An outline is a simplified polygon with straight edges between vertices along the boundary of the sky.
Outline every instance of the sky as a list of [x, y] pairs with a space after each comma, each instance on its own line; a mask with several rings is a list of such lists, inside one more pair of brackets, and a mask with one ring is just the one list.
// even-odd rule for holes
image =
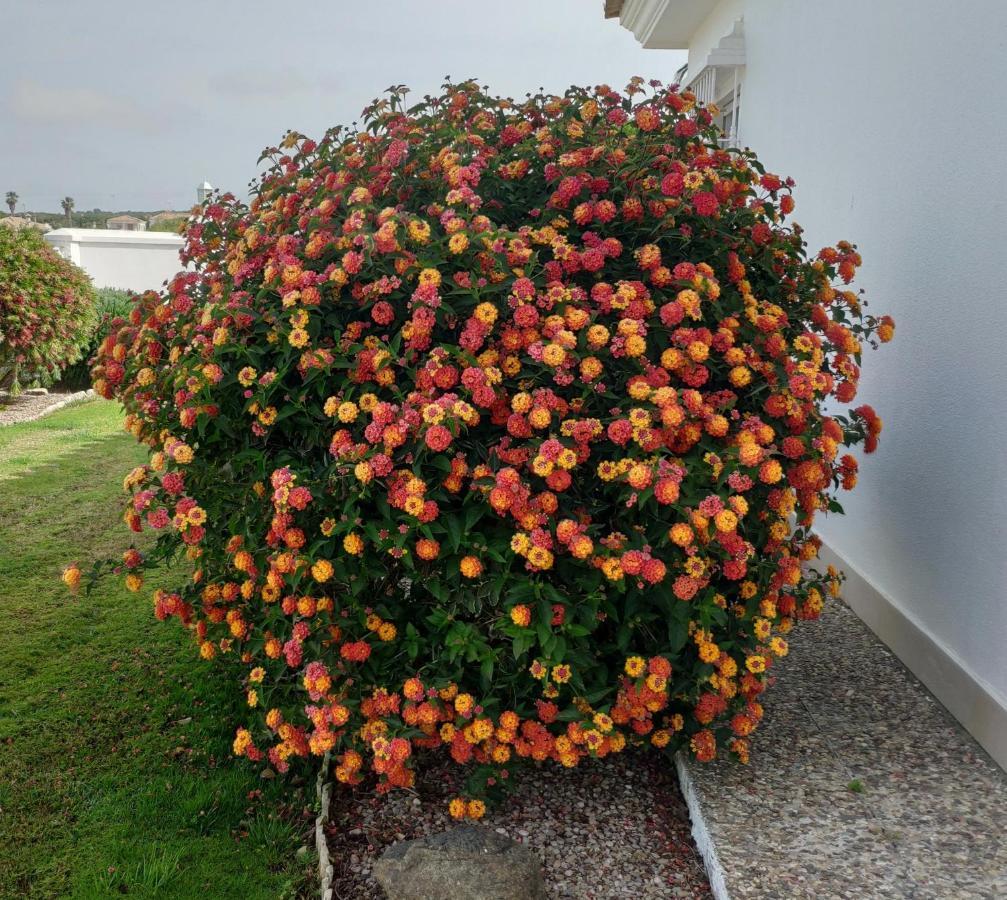
[[436, 91], [448, 74], [455, 80], [474, 77], [498, 94], [518, 98], [541, 87], [560, 94], [569, 84], [624, 86], [633, 74], [669, 82], [685, 59], [685, 52], [642, 49], [629, 31], [603, 16], [603, 0], [167, 0], [0, 0], [0, 196], [13, 189], [20, 196], [19, 210], [59, 211], [61, 197], [73, 196], [77, 209], [136, 210], [188, 209], [195, 201], [195, 187], [203, 181], [243, 196], [256, 171], [258, 155], [291, 128], [318, 139], [329, 126], [355, 122], [363, 108], [392, 84], [408, 84], [415, 99]]

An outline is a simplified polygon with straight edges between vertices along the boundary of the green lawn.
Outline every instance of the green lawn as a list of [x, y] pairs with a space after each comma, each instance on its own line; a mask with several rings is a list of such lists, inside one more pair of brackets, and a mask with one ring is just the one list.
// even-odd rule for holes
[[[0, 898], [53, 897], [265, 898], [296, 897], [310, 887], [309, 863], [294, 861], [307, 829], [306, 799], [287, 783], [263, 782], [244, 764], [232, 761], [228, 749], [239, 710], [228, 679], [216, 677], [212, 665], [201, 662], [178, 624], [154, 620], [147, 590], [134, 596], [110, 579], [89, 597], [69, 598], [58, 578], [65, 562], [120, 553], [130, 538], [118, 515], [123, 475], [143, 459], [143, 451], [121, 429], [121, 415], [112, 403], [97, 401], [60, 411], [36, 423], [0, 428]], [[290, 803], [283, 818], [275, 813], [280, 796]]]

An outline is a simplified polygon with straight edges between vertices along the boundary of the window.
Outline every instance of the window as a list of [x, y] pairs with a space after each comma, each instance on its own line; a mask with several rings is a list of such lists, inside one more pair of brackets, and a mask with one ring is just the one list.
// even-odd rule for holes
[[721, 110], [720, 120], [718, 124], [723, 134], [720, 140], [720, 145], [726, 147], [737, 146], [739, 142], [739, 127], [741, 92], [741, 86], [739, 82], [730, 94], [726, 95], [719, 105]]
[[721, 146], [736, 146], [738, 142], [740, 113], [741, 87], [741, 72], [739, 66], [706, 66], [688, 85], [695, 94], [698, 102], [704, 106], [716, 106], [719, 111], [713, 122], [723, 131], [723, 136], [720, 140]]
[[725, 34], [706, 54], [703, 64], [688, 73], [688, 86], [703, 106], [717, 105], [719, 111], [715, 122], [724, 133], [720, 140], [721, 146], [737, 146], [740, 141], [739, 134], [741, 88], [746, 62], [743, 19], [734, 22], [729, 33]]

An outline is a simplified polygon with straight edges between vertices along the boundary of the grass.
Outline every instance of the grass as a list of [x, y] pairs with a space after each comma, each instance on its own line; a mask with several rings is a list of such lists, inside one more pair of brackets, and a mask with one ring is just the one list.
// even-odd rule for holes
[[69, 598], [58, 579], [64, 563], [120, 553], [130, 538], [118, 515], [122, 475], [143, 459], [143, 451], [121, 429], [121, 416], [114, 404], [97, 401], [62, 410], [34, 423], [0, 428], [0, 846], [0, 897], [296, 898], [310, 889], [309, 862], [295, 860], [308, 824], [305, 795], [286, 783], [261, 781], [247, 766], [230, 760], [229, 744], [241, 709], [227, 679], [216, 678], [212, 665], [199, 660], [182, 628], [154, 621], [147, 593], [132, 594], [108, 580], [89, 597]]

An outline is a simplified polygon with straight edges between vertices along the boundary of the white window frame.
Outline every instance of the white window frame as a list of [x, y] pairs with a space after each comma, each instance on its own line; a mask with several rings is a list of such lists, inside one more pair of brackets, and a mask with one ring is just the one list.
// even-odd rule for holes
[[[719, 110], [719, 125], [723, 127], [725, 114], [730, 113], [731, 119], [730, 126], [718, 141], [721, 146], [737, 146], [739, 142], [741, 114], [741, 89], [746, 59], [743, 19], [738, 19], [732, 25], [731, 31], [727, 34], [709, 51], [704, 63], [688, 81], [687, 86], [696, 96], [699, 103], [705, 106], [716, 105]], [[719, 85], [730, 84], [726, 89]]]
[[[734, 67], [733, 76], [733, 86], [729, 95], [723, 95], [728, 98], [717, 104], [720, 110], [721, 127], [723, 134], [719, 141], [721, 147], [736, 147], [739, 142], [738, 137], [740, 133], [739, 127], [741, 111], [741, 84], [738, 67]], [[731, 115], [730, 127], [725, 127], [727, 114]]]

